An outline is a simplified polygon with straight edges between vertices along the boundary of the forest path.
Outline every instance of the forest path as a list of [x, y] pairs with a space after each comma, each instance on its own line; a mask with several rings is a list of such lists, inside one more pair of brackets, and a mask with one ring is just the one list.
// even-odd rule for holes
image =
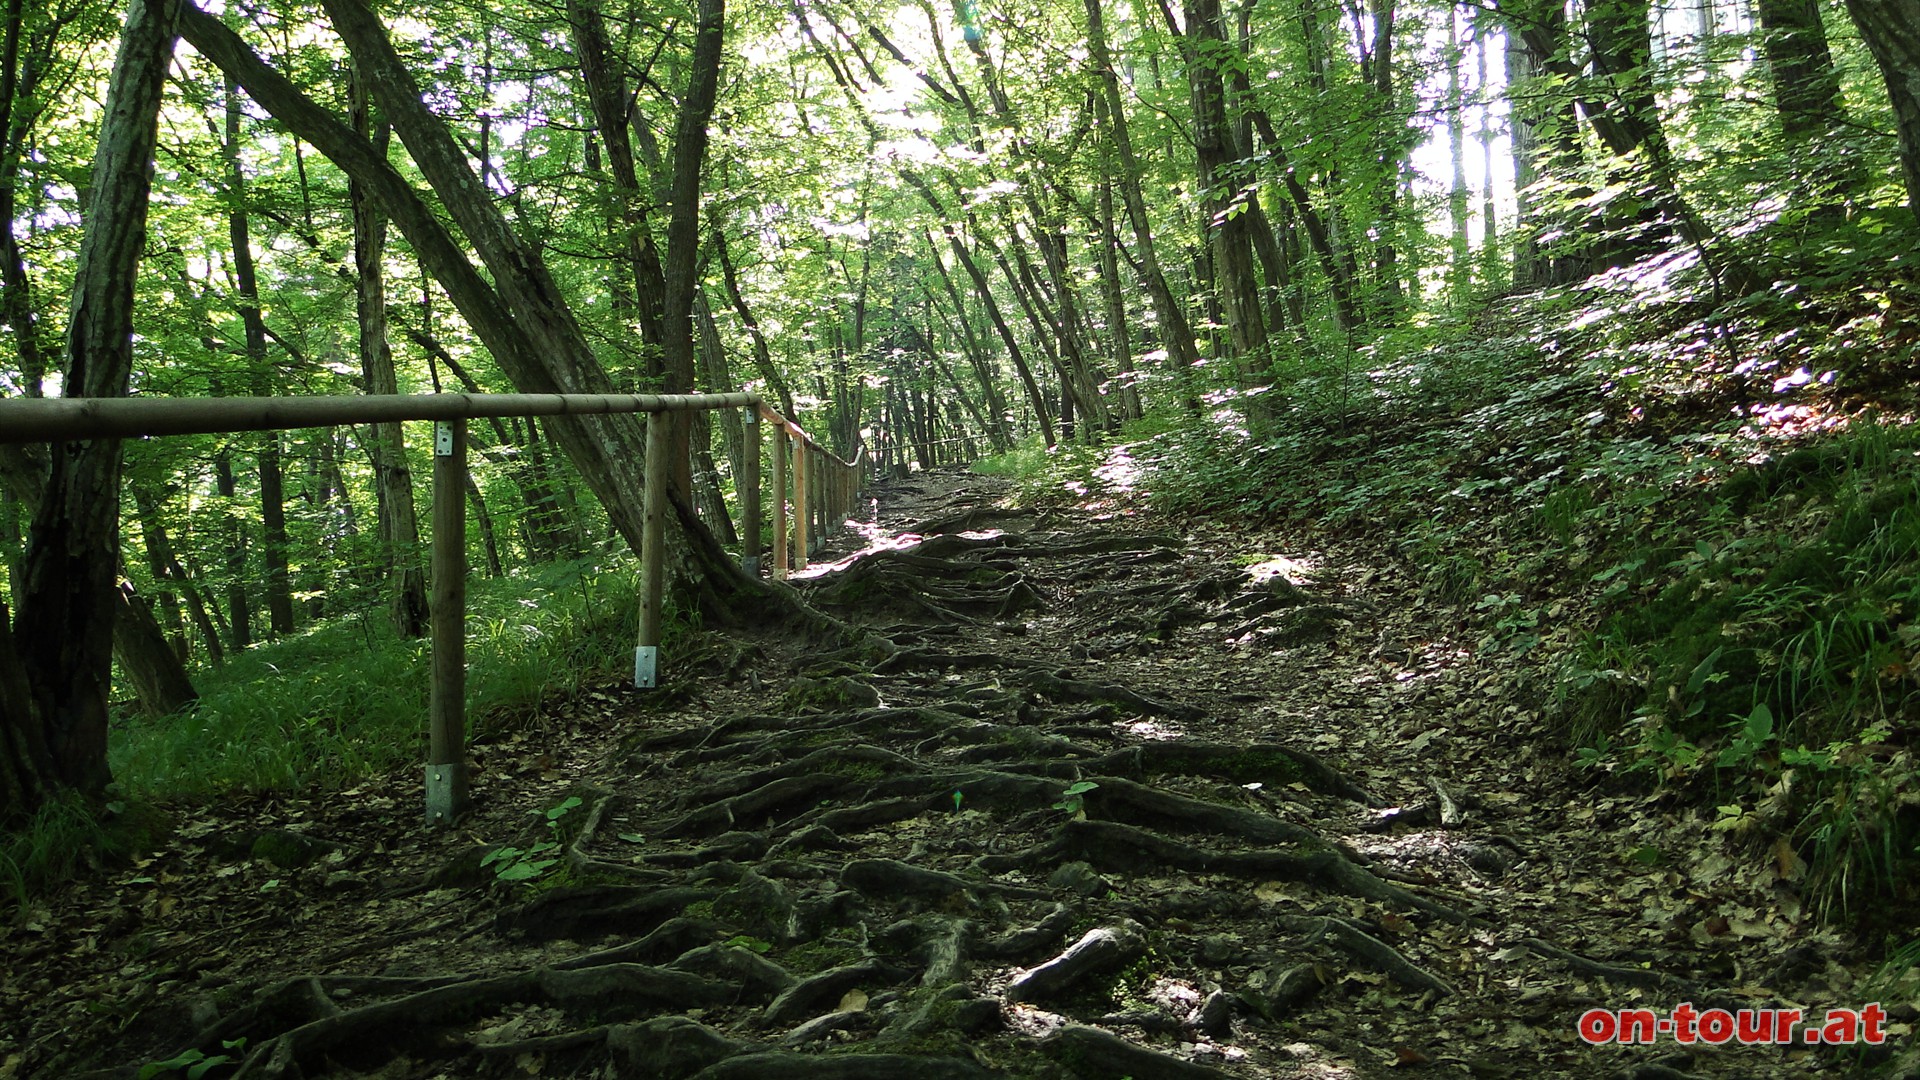
[[[1787, 916], [1754, 875], [1718, 867], [1718, 892], [1640, 851], [1655, 804], [1579, 791], [1499, 654], [1464, 642], [1454, 609], [1430, 604], [1363, 549], [1320, 549], [1205, 523], [1152, 521], [1132, 505], [1125, 452], [1115, 452], [1096, 496], [1078, 509], [1039, 512], [1007, 505], [1004, 481], [944, 471], [880, 486], [874, 513], [794, 581], [812, 605], [868, 632], [851, 644], [704, 635], [667, 687], [643, 697], [608, 689], [553, 709], [548, 723], [481, 747], [480, 807], [458, 835], [421, 838], [360, 790], [310, 804], [274, 803], [265, 815], [326, 852], [305, 870], [263, 870], [261, 846], [206, 841], [155, 857], [161, 867], [218, 864], [189, 910], [146, 911], [154, 969], [123, 991], [118, 1037], [52, 1059], [129, 1067], [181, 1050], [183, 1031], [207, 1054], [238, 1038], [239, 1076], [1028, 1077], [1121, 1078], [1440, 1075], [1481, 1076], [1808, 1076], [1855, 1061], [1828, 1052], [1585, 1046], [1574, 1023], [1588, 1007], [1735, 1006], [1818, 996], [1837, 961], [1808, 944], [1784, 955], [1765, 927]], [[123, 926], [94, 952], [122, 954], [137, 931]], [[62, 1014], [36, 1005], [42, 1047]]]

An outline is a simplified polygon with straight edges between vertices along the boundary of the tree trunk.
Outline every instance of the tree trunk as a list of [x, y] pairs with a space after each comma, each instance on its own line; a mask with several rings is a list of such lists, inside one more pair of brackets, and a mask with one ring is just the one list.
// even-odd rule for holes
[[[997, 453], [1003, 453], [1011, 449], [1014, 439], [1008, 423], [1008, 405], [992, 372], [989, 355], [968, 318], [964, 302], [929, 233], [926, 239], [937, 276], [955, 310], [954, 321], [958, 327], [969, 364], [981, 386], [990, 421], [986, 434]], [[938, 310], [938, 305], [929, 295], [929, 303]]]
[[[0, 820], [30, 812], [51, 786], [65, 786], [97, 797], [108, 784], [107, 742], [118, 543], [121, 445], [115, 438], [56, 444], [45, 495], [36, 513], [23, 576], [25, 587], [12, 634], [0, 638], [0, 725], [4, 725]], [[161, 94], [173, 50], [177, 0], [134, 0], [128, 11], [105, 100], [70, 310], [65, 392], [71, 396], [115, 397], [127, 394], [131, 372], [135, 281], [146, 238], [147, 206]]]
[[1267, 329], [1254, 270], [1252, 198], [1234, 174], [1235, 165], [1248, 156], [1236, 143], [1226, 106], [1226, 85], [1220, 69], [1230, 54], [1238, 50], [1227, 41], [1219, 0], [1187, 0], [1185, 41], [1198, 175], [1214, 278], [1238, 384], [1243, 388], [1261, 387], [1266, 381], [1271, 359], [1266, 355]]
[[[266, 352], [267, 341], [251, 247], [246, 195], [246, 183], [239, 156], [241, 106], [236, 86], [230, 79], [226, 87], [224, 158], [228, 191], [232, 204], [229, 214], [229, 233], [236, 284], [237, 306], [243, 322], [247, 355], [252, 367], [252, 391], [258, 395], [271, 395], [276, 389]], [[257, 458], [262, 515], [261, 558], [265, 571], [269, 629], [277, 636], [293, 632], [294, 620], [285, 515], [281, 433], [266, 431]]]
[[1107, 172], [1098, 182], [1099, 224], [1094, 240], [1099, 252], [1099, 277], [1106, 317], [1109, 348], [1118, 375], [1123, 413], [1127, 419], [1138, 419], [1143, 415], [1140, 395], [1134, 370], [1132, 342], [1119, 266], [1119, 240], [1116, 228], [1111, 173]]
[[1888, 90], [1898, 130], [1899, 154], [1910, 209], [1920, 218], [1920, 4], [1910, 0], [1847, 0], [1847, 9], [1881, 71]]
[[135, 691], [142, 712], [153, 718], [169, 715], [193, 703], [197, 695], [180, 661], [150, 609], [124, 577], [114, 591], [116, 624], [127, 624], [129, 631], [115, 634], [113, 654]]
[[235, 652], [243, 651], [251, 645], [251, 607], [246, 587], [248, 576], [243, 518], [236, 505], [237, 489], [229, 451], [223, 444], [214, 457], [216, 493], [223, 500], [225, 544], [224, 558], [227, 581], [229, 627], [229, 644]]
[[[0, 319], [12, 329], [24, 397], [42, 397], [47, 356], [38, 334], [38, 315], [15, 228], [23, 213], [18, 203], [20, 169], [31, 129], [29, 112], [41, 73], [48, 69], [54, 36], [51, 32], [32, 42], [23, 43], [25, 13], [22, 0], [7, 0], [4, 39], [0, 39]], [[22, 57], [23, 44], [27, 46], [29, 55]]]
[[209, 662], [217, 666], [224, 662], [224, 649], [198, 588], [180, 562], [161, 520], [161, 506], [153, 497], [136, 487], [132, 493], [141, 519], [143, 539], [156, 580], [168, 582], [180, 591], [186, 601], [190, 616], [205, 645]]
[[1449, 295], [1453, 305], [1464, 305], [1469, 299], [1472, 281], [1472, 265], [1470, 247], [1469, 194], [1465, 169], [1466, 112], [1461, 67], [1466, 58], [1459, 37], [1459, 12], [1448, 11], [1448, 41], [1445, 55], [1448, 75], [1446, 107], [1451, 169], [1448, 206], [1451, 228], [1451, 245], [1449, 265]]
[[642, 342], [658, 351], [665, 337], [665, 271], [653, 240], [650, 222], [652, 202], [636, 168], [628, 121], [630, 105], [625, 77], [612, 62], [603, 16], [595, 0], [567, 0], [567, 12], [576, 54], [599, 133], [606, 149], [609, 168], [614, 182], [618, 219], [614, 226], [624, 238], [625, 254], [638, 303]]
[[1803, 149], [1807, 144], [1825, 139], [1846, 121], [1840, 95], [1840, 79], [1832, 56], [1818, 0], [1756, 0], [1755, 9], [1763, 32], [1762, 45], [1775, 95], [1775, 103], [1783, 131], [1791, 147]]
[[740, 288], [736, 268], [730, 257], [724, 231], [717, 228], [711, 232], [715, 253], [718, 257], [722, 271], [722, 282], [730, 303], [750, 338], [755, 368], [779, 401], [782, 413], [790, 419], [794, 417], [795, 409], [791, 393], [785, 378], [773, 364], [767, 341]]
[[[671, 184], [671, 205], [664, 262], [665, 307], [664, 318], [665, 393], [691, 393], [694, 387], [696, 365], [693, 308], [698, 286], [697, 274], [702, 170], [708, 141], [708, 126], [716, 106], [723, 41], [725, 0], [697, 0], [697, 14], [687, 87], [681, 98], [676, 127]], [[690, 443], [693, 415], [685, 412], [673, 414], [671, 478], [675, 490], [685, 495], [692, 493]]]
[[[415, 496], [402, 423], [371, 424], [366, 450], [373, 469], [377, 496], [378, 538], [385, 564], [389, 595], [389, 616], [397, 634], [407, 639], [424, 637], [428, 626], [428, 603]], [[349, 200], [352, 214], [359, 357], [367, 394], [389, 395], [398, 393], [397, 378], [389, 340], [384, 271], [387, 223], [362, 181], [349, 177]], [[351, 119], [356, 132], [372, 138], [376, 147], [385, 149], [390, 128], [382, 122], [376, 129], [363, 78], [351, 79]]]
[[[1048, 407], [1017, 338], [1006, 321], [992, 292], [990, 284], [971, 253], [960, 239], [957, 228], [950, 223], [944, 226], [950, 247], [971, 279], [991, 322], [1006, 348], [1035, 413], [1046, 447], [1051, 448], [1058, 444]], [[922, 194], [931, 198], [930, 192], [923, 188]]]
[[1181, 373], [1192, 373], [1201, 360], [1194, 343], [1194, 335], [1183, 305], [1173, 295], [1158, 258], [1141, 188], [1142, 169], [1132, 147], [1118, 76], [1106, 39], [1100, 0], [1085, 0], [1088, 31], [1089, 62], [1101, 89], [1105, 120], [1119, 165], [1119, 174], [1114, 178], [1121, 187], [1125, 209], [1134, 234], [1136, 255], [1159, 321], [1170, 364]]
[[[493, 285], [484, 280], [432, 211], [374, 147], [298, 91], [216, 19], [190, 8], [182, 18], [182, 31], [199, 52], [220, 67], [281, 122], [365, 185], [519, 390], [530, 393], [608, 393], [612, 386], [558, 291], [537, 250], [526, 245], [508, 226], [443, 123], [427, 110], [420, 89], [399, 60], [380, 25], [358, 0], [330, 0], [329, 11], [367, 81], [372, 96], [399, 132], [439, 198], [493, 274]], [[561, 439], [622, 535], [636, 551], [641, 538], [644, 444], [644, 421], [634, 416], [556, 417]]]

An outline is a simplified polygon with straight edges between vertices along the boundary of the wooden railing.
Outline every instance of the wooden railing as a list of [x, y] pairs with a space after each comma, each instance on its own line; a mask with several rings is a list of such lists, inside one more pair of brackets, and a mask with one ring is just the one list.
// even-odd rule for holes
[[864, 481], [864, 451], [850, 463], [833, 454], [753, 393], [676, 395], [492, 395], [462, 394], [311, 397], [0, 399], [0, 443], [54, 442], [270, 430], [405, 421], [435, 421], [431, 558], [432, 651], [425, 806], [429, 825], [446, 825], [468, 806], [465, 734], [466, 420], [480, 418], [643, 413], [648, 415], [642, 528], [640, 609], [633, 678], [635, 688], [653, 688], [658, 680], [671, 445], [670, 413], [738, 408], [745, 410], [744, 474], [737, 478], [744, 569], [758, 574], [762, 496], [760, 419], [774, 427], [771, 468], [773, 577], [780, 580], [807, 565], [808, 556], [854, 510]]

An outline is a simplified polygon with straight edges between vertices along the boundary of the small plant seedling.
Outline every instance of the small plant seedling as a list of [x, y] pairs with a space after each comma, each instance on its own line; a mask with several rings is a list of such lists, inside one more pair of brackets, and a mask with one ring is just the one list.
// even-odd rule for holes
[[549, 824], [557, 828], [560, 820], [572, 811], [583, 804], [583, 800], [576, 796], [570, 796], [562, 802], [543, 811], [529, 811], [529, 813], [538, 816], [543, 816]]
[[[150, 1080], [178, 1071], [182, 1072], [188, 1080], [199, 1080], [216, 1067], [232, 1062], [232, 1057], [227, 1054], [208, 1055], [197, 1048], [189, 1048], [173, 1058], [143, 1065], [138, 1073], [139, 1080]], [[243, 1037], [222, 1042], [222, 1049], [236, 1051], [244, 1049], [247, 1039]]]
[[736, 935], [722, 944], [731, 947], [735, 947], [745, 949], [754, 953], [763, 955], [771, 951], [773, 947], [772, 943], [747, 935]]
[[1076, 820], [1085, 819], [1084, 798], [1086, 794], [1098, 788], [1098, 783], [1082, 780], [1074, 783], [1064, 790], [1059, 801], [1053, 804], [1053, 808], [1064, 811]]
[[955, 812], [959, 813], [961, 808], [964, 796], [962, 791], [957, 790], [952, 793], [952, 796]]
[[566, 816], [584, 803], [578, 796], [570, 796], [562, 802], [544, 810], [528, 811], [532, 816], [543, 818], [553, 833], [553, 839], [537, 842], [524, 849], [513, 846], [504, 846], [487, 854], [481, 861], [481, 867], [493, 867], [497, 879], [501, 881], [530, 881], [542, 875], [559, 861], [558, 857], [541, 857], [559, 849], [561, 822]]

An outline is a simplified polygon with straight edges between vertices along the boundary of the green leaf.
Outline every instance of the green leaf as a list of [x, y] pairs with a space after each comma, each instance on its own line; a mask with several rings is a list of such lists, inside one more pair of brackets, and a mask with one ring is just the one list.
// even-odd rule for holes
[[150, 1080], [163, 1074], [190, 1066], [206, 1058], [204, 1052], [196, 1048], [189, 1048], [173, 1058], [162, 1061], [150, 1063], [142, 1066], [138, 1074], [139, 1080]]
[[1081, 795], [1094, 790], [1100, 787], [1096, 782], [1082, 780], [1070, 785], [1063, 793], [1063, 797], [1071, 797]]
[[186, 1074], [188, 1080], [201, 1080], [210, 1070], [232, 1060], [226, 1055], [215, 1055], [207, 1058], [187, 1069]]
[[1704, 687], [1712, 675], [1716, 664], [1725, 648], [1720, 646], [1707, 655], [1693, 670], [1689, 678], [1686, 689], [1689, 695], [1696, 694]]
[[618, 839], [626, 842], [638, 844], [645, 843], [646, 839], [642, 834], [634, 833], [620, 833], [616, 835]]
[[517, 862], [500, 870], [497, 875], [499, 880], [508, 881], [520, 881], [529, 880], [536, 877], [555, 864], [559, 860], [543, 860], [539, 861], [525, 861]]

